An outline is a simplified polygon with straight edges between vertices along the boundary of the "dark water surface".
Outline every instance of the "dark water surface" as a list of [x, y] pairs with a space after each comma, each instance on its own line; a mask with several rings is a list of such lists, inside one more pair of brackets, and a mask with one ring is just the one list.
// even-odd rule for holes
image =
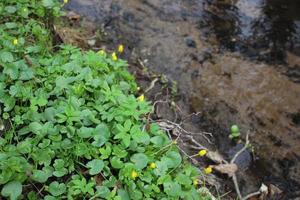
[[220, 43], [220, 48], [232, 51], [237, 51], [252, 58], [263, 60], [269, 62], [285, 62], [287, 50], [300, 56], [300, 1], [294, 0], [254, 0], [222, 1], [208, 0], [206, 4], [206, 8], [203, 14], [201, 25], [201, 29], [208, 35], [214, 32], [217, 39]]
[[249, 169], [244, 171], [243, 186], [243, 192], [253, 191], [261, 182], [274, 184], [283, 190], [293, 199], [300, 187], [300, 66], [300, 1], [295, 0], [122, 0], [72, 0], [67, 7], [94, 21], [97, 26], [104, 28], [110, 37], [109, 44], [125, 43], [129, 59], [137, 56], [145, 61], [146, 66], [159, 73], [163, 73], [171, 79], [176, 81], [181, 94], [181, 105], [186, 112], [202, 112], [200, 116], [192, 120], [193, 127], [213, 133], [216, 139], [216, 143], [223, 153], [229, 155], [235, 148], [228, 139], [228, 131], [232, 124], [239, 124], [243, 133], [250, 129], [252, 143], [255, 148], [254, 165], [249, 160], [249, 154], [245, 154], [241, 162]]

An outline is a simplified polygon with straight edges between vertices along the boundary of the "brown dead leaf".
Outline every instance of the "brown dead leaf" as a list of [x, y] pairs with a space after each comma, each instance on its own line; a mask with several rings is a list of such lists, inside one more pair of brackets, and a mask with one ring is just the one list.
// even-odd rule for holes
[[220, 164], [218, 165], [212, 165], [213, 169], [223, 174], [227, 174], [230, 177], [232, 177], [234, 173], [238, 170], [238, 166], [235, 164]]
[[224, 159], [222, 155], [220, 154], [219, 153], [219, 152], [208, 151], [206, 155], [206, 157], [215, 162], [216, 163], [220, 163], [218, 164], [224, 163]]
[[104, 180], [103, 176], [101, 174], [97, 174], [99, 175], [94, 176], [95, 182], [96, 180], [96, 185], [102, 185], [102, 183]]

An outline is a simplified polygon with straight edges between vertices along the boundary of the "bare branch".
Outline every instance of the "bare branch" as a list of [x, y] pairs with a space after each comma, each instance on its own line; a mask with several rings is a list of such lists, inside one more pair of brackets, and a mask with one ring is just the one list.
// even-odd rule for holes
[[149, 87], [145, 90], [145, 93], [149, 92], [155, 85], [155, 83], [160, 79], [156, 78], [152, 80]]
[[243, 148], [238, 151], [231, 160], [230, 163], [234, 163], [237, 158], [240, 154], [246, 150], [249, 144], [249, 131], [246, 136], [246, 142]]

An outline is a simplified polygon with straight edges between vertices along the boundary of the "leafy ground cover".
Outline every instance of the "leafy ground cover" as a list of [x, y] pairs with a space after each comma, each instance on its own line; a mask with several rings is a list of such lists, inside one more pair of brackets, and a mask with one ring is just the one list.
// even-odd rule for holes
[[68, 45], [55, 46], [52, 42], [51, 22], [60, 17], [63, 3], [53, 0], [9, 0], [0, 3], [0, 108], [2, 128], [0, 140], [0, 175], [1, 195], [8, 199], [43, 199], [47, 200], [58, 199], [118, 199], [122, 200], [133, 199], [210, 199], [198, 191], [199, 170], [183, 160], [176, 146], [156, 124], [147, 122], [147, 118], [152, 106], [142, 97], [137, 98], [134, 94], [138, 88], [133, 77], [127, 70], [127, 63], [116, 56], [103, 51], [97, 52], [90, 51], [82, 52], [79, 48]]

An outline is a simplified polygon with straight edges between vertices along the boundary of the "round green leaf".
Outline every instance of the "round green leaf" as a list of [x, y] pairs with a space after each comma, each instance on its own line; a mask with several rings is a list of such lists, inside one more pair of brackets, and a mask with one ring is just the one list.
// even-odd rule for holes
[[118, 157], [114, 156], [115, 157], [112, 157], [110, 161], [113, 168], [118, 169], [122, 168], [124, 165], [124, 164]]
[[1, 52], [0, 54], [0, 58], [2, 61], [3, 62], [12, 62], [14, 59], [13, 54], [9, 52], [3, 51], [5, 52]]
[[60, 183], [60, 184], [56, 181], [55, 181], [50, 184], [48, 189], [51, 194], [52, 195], [56, 197], [61, 195], [62, 194], [66, 191], [66, 187], [64, 183]]
[[148, 162], [148, 158], [145, 154], [141, 153], [136, 153], [138, 154], [134, 154], [131, 158], [130, 160], [134, 163], [137, 169], [142, 169], [146, 167]]
[[17, 200], [17, 198], [21, 195], [22, 191], [22, 185], [21, 183], [16, 181], [13, 181], [8, 183], [3, 187], [1, 192], [2, 196], [7, 197], [11, 198], [9, 199], [12, 200]]
[[32, 179], [36, 181], [41, 183], [45, 183], [48, 179], [49, 177], [48, 173], [44, 172], [46, 171], [38, 170], [33, 170], [33, 172]]
[[101, 160], [95, 159], [87, 163], [87, 167], [91, 169], [89, 171], [90, 175], [95, 175], [100, 173], [104, 166], [104, 162]]

